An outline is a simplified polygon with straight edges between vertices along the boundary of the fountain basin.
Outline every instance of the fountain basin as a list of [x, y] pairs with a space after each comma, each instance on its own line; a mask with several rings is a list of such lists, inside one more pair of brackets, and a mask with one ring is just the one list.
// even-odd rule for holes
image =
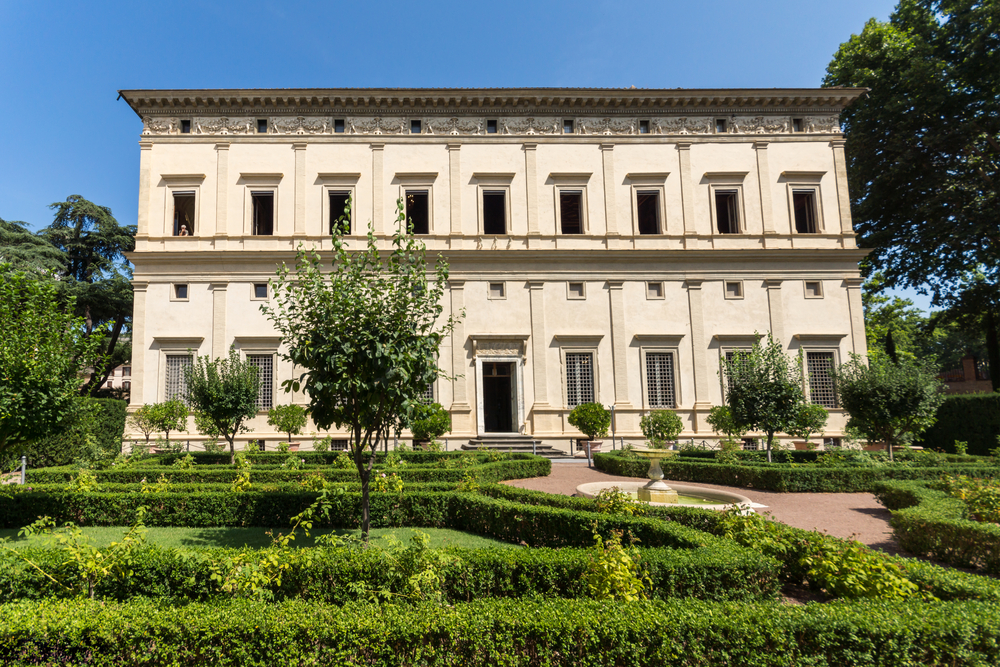
[[[662, 502], [652, 501], [649, 505], [658, 506], [686, 506], [717, 510], [722, 510], [735, 505], [739, 506], [742, 510], [750, 510], [763, 506], [740, 494], [701, 487], [692, 485], [672, 484], [668, 488], [678, 493], [678, 502]], [[615, 488], [634, 497], [638, 497], [640, 488], [646, 485], [642, 482], [595, 482], [583, 484], [576, 487], [577, 495], [586, 498], [593, 498], [601, 491], [606, 489]]]

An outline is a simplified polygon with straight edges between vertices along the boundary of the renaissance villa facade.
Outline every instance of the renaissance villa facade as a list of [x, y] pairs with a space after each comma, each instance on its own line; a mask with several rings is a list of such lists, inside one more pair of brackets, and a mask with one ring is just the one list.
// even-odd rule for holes
[[451, 266], [444, 312], [466, 312], [440, 350], [440, 367], [452, 378], [435, 383], [433, 398], [452, 413], [451, 449], [475, 439], [526, 436], [565, 451], [581, 434], [566, 421], [573, 406], [594, 400], [614, 408], [616, 434], [640, 443], [639, 418], [652, 409], [675, 409], [687, 425], [681, 438], [715, 441], [706, 419], [709, 409], [724, 402], [719, 359], [752, 343], [755, 332], [771, 332], [792, 355], [802, 352], [808, 399], [831, 410], [825, 437], [841, 437], [846, 417], [838, 408], [827, 368], [866, 350], [858, 262], [865, 254], [854, 242], [839, 112], [864, 91], [834, 88], [782, 90], [476, 89], [128, 90], [121, 94], [141, 119], [138, 230], [133, 261], [135, 298], [130, 409], [179, 395], [189, 354], [224, 356], [232, 345], [260, 368], [263, 385], [251, 437], [273, 444], [284, 437], [265, 423], [269, 406], [306, 400], [279, 387], [294, 371], [279, 355], [283, 342], [258, 307], [270, 297], [268, 282], [281, 262], [291, 264], [298, 245], [329, 250], [331, 223], [352, 200], [349, 246], [363, 247], [369, 223], [388, 249], [399, 197], [432, 258], [441, 253]]

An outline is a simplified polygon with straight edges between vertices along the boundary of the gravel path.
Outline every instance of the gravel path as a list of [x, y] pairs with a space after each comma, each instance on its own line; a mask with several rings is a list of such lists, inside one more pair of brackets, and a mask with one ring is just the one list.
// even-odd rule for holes
[[[824, 532], [837, 537], [853, 538], [871, 547], [895, 554], [900, 553], [888, 521], [891, 514], [869, 493], [784, 493], [702, 484], [696, 484], [709, 489], [725, 490], [741, 494], [768, 508], [755, 510], [760, 513], [770, 513], [775, 520], [799, 528]], [[504, 482], [513, 486], [556, 494], [573, 495], [579, 484], [603, 481], [636, 481], [636, 478], [614, 476], [588, 467], [586, 461], [554, 462], [550, 476]]]

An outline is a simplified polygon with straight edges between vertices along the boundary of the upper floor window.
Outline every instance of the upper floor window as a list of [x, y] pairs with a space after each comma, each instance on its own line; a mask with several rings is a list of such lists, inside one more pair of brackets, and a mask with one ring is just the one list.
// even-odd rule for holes
[[252, 234], [257, 236], [264, 235], [273, 235], [274, 227], [274, 191], [266, 191], [264, 192], [251, 192], [252, 208]]
[[174, 211], [173, 230], [173, 236], [186, 236], [193, 235], [194, 231], [195, 215], [195, 199], [196, 195], [194, 191], [173, 191], [173, 207]]
[[166, 401], [175, 400], [180, 400], [186, 403], [187, 401], [186, 370], [192, 366], [192, 357], [187, 354], [168, 354], [165, 358], [165, 388], [164, 395]]
[[641, 190], [636, 192], [636, 206], [638, 222], [638, 230], [640, 235], [652, 235], [661, 233], [660, 216], [660, 190]]
[[482, 196], [483, 218], [483, 235], [503, 235], [507, 233], [507, 190], [483, 190]]
[[739, 234], [740, 228], [739, 193], [737, 189], [720, 189], [714, 190], [714, 200], [717, 232], [721, 234]]
[[560, 233], [564, 234], [583, 234], [583, 192], [580, 190], [559, 190]]
[[407, 224], [411, 229], [411, 233], [418, 235], [425, 235], [430, 233], [429, 190], [406, 190], [405, 204]]
[[795, 227], [796, 233], [818, 233], [816, 221], [816, 199], [815, 190], [811, 189], [794, 189], [792, 194]]
[[339, 191], [329, 190], [329, 234], [335, 234], [335, 226], [341, 235], [351, 235], [351, 213], [349, 204], [351, 195], [350, 191]]

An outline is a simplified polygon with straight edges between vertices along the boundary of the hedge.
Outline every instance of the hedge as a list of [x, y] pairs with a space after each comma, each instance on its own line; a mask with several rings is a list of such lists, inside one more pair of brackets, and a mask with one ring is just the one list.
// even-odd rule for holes
[[[791, 464], [733, 464], [687, 461], [675, 457], [660, 462], [666, 479], [681, 482], [692, 482], [782, 492], [872, 492], [877, 482], [890, 479], [931, 480], [950, 474], [961, 474], [978, 477], [1000, 477], [1000, 466], [980, 463], [932, 467], [893, 465], [873, 467], [827, 467]], [[613, 453], [599, 453], [594, 456], [594, 466], [608, 474], [643, 478], [647, 476], [649, 462], [641, 459], [629, 459]]]
[[[461, 559], [441, 569], [443, 602], [463, 602], [494, 597], [526, 598], [537, 597], [589, 598], [589, 593], [584, 577], [592, 559], [591, 549], [517, 549], [503, 548], [469, 549], [449, 548], [446, 552]], [[780, 585], [777, 562], [746, 551], [697, 549], [643, 549], [639, 549], [641, 567], [650, 580], [648, 591], [652, 598], [688, 597], [711, 600], [773, 600]], [[253, 554], [255, 558], [282, 558], [281, 552], [273, 549], [254, 550], [204, 549], [189, 551], [148, 546], [136, 552], [130, 562], [128, 576], [122, 579], [103, 579], [95, 588], [96, 597], [121, 601], [136, 597], [153, 597], [178, 603], [230, 597], [212, 577], [211, 564], [242, 554]], [[297, 558], [298, 550], [290, 552], [289, 569], [283, 573], [281, 584], [268, 587], [275, 600], [302, 598], [325, 604], [345, 604], [358, 599], [357, 584], [377, 589], [386, 586], [394, 593], [405, 592], [406, 576], [383, 549], [310, 548], [311, 563]], [[71, 596], [79, 593], [79, 581], [63, 554], [49, 549], [22, 549], [20, 553], [73, 590], [67, 590], [24, 561], [12, 556], [0, 557], [0, 599], [7, 601]]]
[[[63, 433], [50, 436], [29, 444], [22, 453], [27, 457], [29, 469], [47, 466], [60, 466], [94, 459], [100, 456], [113, 456], [121, 452], [121, 448], [126, 416], [127, 402], [116, 399], [79, 398], [78, 403], [80, 409]], [[88, 435], [93, 436], [93, 441], [88, 441]]]
[[946, 492], [930, 488], [927, 483], [907, 482], [884, 482], [876, 485], [875, 496], [893, 513], [890, 522], [901, 547], [911, 554], [928, 557], [960, 567], [982, 567], [987, 573], [1000, 574], [1000, 525], [964, 519], [965, 505], [961, 500], [950, 496]]
[[[339, 457], [348, 455], [342, 451], [319, 452], [312, 450], [305, 450], [283, 453], [275, 451], [261, 452], [253, 450], [246, 453], [253, 463], [267, 463], [280, 464], [291, 455], [305, 460], [307, 465], [330, 465]], [[142, 462], [160, 465], [171, 465], [178, 459], [190, 455], [198, 465], [230, 465], [230, 455], [228, 451], [222, 452], [208, 452], [188, 451], [161, 453], [142, 457]], [[487, 461], [487, 453], [476, 451], [435, 452], [419, 450], [394, 452], [407, 462], [418, 464], [426, 464], [438, 462], [445, 459], [473, 456], [481, 462]], [[382, 464], [387, 455], [384, 451], [376, 452], [376, 465]], [[514, 452], [513, 458], [526, 455]]]
[[125, 603], [49, 600], [0, 605], [0, 662], [8, 664], [85, 664], [97, 667], [144, 664], [190, 666], [344, 665], [389, 666], [405, 665], [491, 667], [512, 665], [605, 666], [807, 665], [994, 665], [1000, 662], [1000, 604], [976, 602], [934, 604], [870, 603], [787, 606], [770, 603], [741, 604], [677, 600], [622, 603], [578, 600], [490, 600], [448, 607], [356, 604], [331, 606], [296, 600], [273, 604], [237, 600], [172, 606], [158, 601], [138, 600]]
[[1000, 393], [983, 394], [953, 395], [947, 397], [938, 409], [936, 423], [924, 432], [918, 444], [922, 446], [951, 452], [955, 452], [954, 441], [958, 440], [968, 442], [968, 454], [989, 455], [991, 450], [998, 446], [997, 438], [1000, 434]]

